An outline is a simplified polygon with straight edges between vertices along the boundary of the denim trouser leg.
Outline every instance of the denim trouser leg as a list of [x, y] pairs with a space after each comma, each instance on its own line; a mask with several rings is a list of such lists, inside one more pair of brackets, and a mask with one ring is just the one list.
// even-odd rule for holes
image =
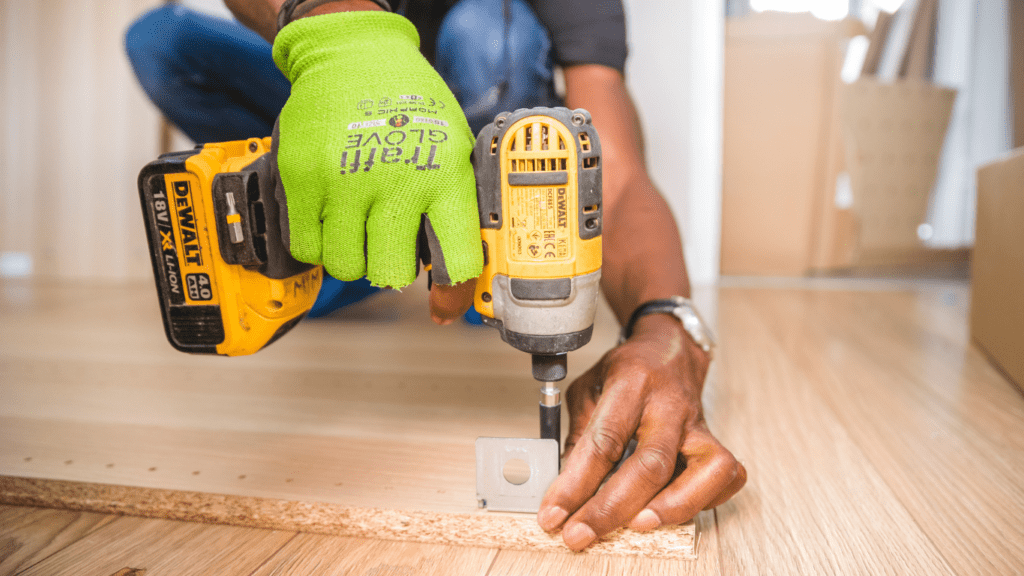
[[554, 92], [551, 42], [548, 33], [524, 0], [508, 0], [507, 5], [510, 11], [508, 23], [505, 17], [506, 0], [461, 0], [448, 11], [439, 30], [435, 68], [445, 80], [462, 106], [473, 132], [477, 133], [499, 113], [523, 108], [563, 105]]
[[[171, 122], [197, 143], [227, 141], [270, 135], [275, 119], [289, 96], [290, 85], [273, 63], [271, 45], [249, 29], [233, 21], [207, 16], [180, 6], [167, 5], [142, 15], [128, 30], [125, 37], [127, 55], [145, 92]], [[436, 68], [455, 93], [475, 133], [501, 112], [523, 107], [560, 105], [552, 87], [550, 44], [547, 32], [523, 0], [508, 0], [511, 13], [506, 32], [503, 0], [461, 0], [448, 12], [439, 32]], [[354, 282], [342, 282], [326, 274], [324, 283], [310, 316], [321, 316], [378, 291], [364, 278]], [[466, 316], [476, 315], [472, 308]]]
[[169, 3], [146, 14], [130, 26], [125, 37], [126, 51], [141, 86], [166, 117], [197, 143], [229, 141], [270, 135], [274, 122], [290, 93], [290, 84], [273, 62], [270, 45], [254, 32], [236, 22], [209, 16]]

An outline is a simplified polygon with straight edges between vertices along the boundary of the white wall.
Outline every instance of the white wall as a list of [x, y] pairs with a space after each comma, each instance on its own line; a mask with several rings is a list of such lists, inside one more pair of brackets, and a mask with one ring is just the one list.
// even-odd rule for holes
[[684, 248], [691, 280], [695, 284], [715, 283], [719, 273], [721, 201], [722, 83], [724, 48], [724, 0], [681, 1], [677, 0], [625, 0], [630, 54], [626, 69], [628, 85], [639, 110], [644, 131], [649, 170], [656, 184], [669, 201], [684, 239]]
[[936, 247], [949, 248], [973, 245], [976, 207], [976, 171], [978, 167], [997, 158], [1012, 147], [1010, 100], [1008, 8], [1007, 0], [940, 0], [934, 82], [958, 89], [959, 93], [948, 131], [937, 181], [930, 203], [928, 221], [933, 233], [927, 244]]
[[157, 155], [158, 115], [137, 85], [123, 51], [123, 32], [131, 20], [158, 0], [55, 0], [46, 2], [0, 2], [0, 71], [3, 81], [0, 96], [0, 172], [5, 180], [0, 188], [0, 253], [9, 263], [13, 254], [30, 257], [34, 275], [110, 279], [142, 278], [152, 273], [143, 241], [136, 179], [139, 168]]

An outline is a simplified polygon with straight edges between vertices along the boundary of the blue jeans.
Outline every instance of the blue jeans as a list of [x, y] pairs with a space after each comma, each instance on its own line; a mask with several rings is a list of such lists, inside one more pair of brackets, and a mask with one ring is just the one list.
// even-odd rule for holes
[[[275, 120], [290, 93], [290, 84], [272, 61], [271, 44], [237, 22], [211, 17], [170, 3], [145, 14], [130, 26], [125, 36], [126, 52], [142, 88], [167, 118], [196, 143], [227, 141], [270, 135]], [[523, 0], [510, 0], [510, 19], [505, 21], [504, 0], [461, 0], [448, 11], [438, 33], [436, 69], [449, 85], [464, 110], [475, 134], [498, 113], [524, 107], [560, 105], [553, 91], [551, 44], [546, 30]], [[324, 283], [310, 316], [321, 316], [379, 291], [365, 279], [345, 283], [326, 274]], [[479, 324], [478, 316], [471, 308], [466, 319]]]

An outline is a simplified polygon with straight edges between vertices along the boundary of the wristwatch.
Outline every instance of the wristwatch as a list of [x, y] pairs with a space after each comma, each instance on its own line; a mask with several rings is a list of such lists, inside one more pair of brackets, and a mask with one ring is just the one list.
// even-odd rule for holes
[[635, 325], [639, 318], [651, 314], [670, 314], [680, 321], [684, 329], [694, 341], [699, 346], [708, 354], [710, 360], [713, 356], [715, 342], [712, 332], [698, 312], [690, 299], [680, 296], [673, 296], [667, 299], [661, 299], [649, 301], [636, 308], [620, 335], [619, 344], [624, 343], [632, 334]]

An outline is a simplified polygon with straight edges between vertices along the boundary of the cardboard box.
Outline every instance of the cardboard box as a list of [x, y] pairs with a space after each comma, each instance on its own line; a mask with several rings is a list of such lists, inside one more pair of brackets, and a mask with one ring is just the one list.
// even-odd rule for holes
[[721, 272], [727, 275], [802, 275], [815, 266], [817, 260], [831, 261], [831, 250], [818, 246], [821, 213], [833, 204], [836, 179], [842, 168], [842, 146], [837, 107], [846, 42], [851, 37], [866, 32], [860, 21], [827, 22], [805, 14], [764, 13], [727, 21], [725, 50]]
[[972, 264], [972, 291], [970, 321], [971, 337], [1009, 378], [1024, 390], [1024, 148], [1018, 148], [1006, 158], [981, 167], [978, 172], [976, 236]]

